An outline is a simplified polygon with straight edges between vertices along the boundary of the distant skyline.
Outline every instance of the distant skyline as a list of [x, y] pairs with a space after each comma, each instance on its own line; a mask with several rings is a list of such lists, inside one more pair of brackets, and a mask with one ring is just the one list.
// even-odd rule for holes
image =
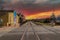
[[11, 9], [9, 10], [13, 9], [17, 11], [18, 12], [24, 13], [22, 14], [26, 16], [25, 17], [28, 19], [36, 18], [40, 18], [49, 17], [51, 14], [53, 9], [56, 16], [59, 15], [60, 15], [60, 0], [2, 0], [2, 1], [6, 2], [2, 4], [4, 4], [4, 9], [8, 10]]

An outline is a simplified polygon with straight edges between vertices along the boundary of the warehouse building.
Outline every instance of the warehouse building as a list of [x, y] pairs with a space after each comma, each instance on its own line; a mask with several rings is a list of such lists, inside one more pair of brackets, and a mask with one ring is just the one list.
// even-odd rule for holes
[[16, 12], [17, 11], [11, 10], [0, 10], [0, 26], [10, 26], [17, 25], [19, 20], [19, 18]]

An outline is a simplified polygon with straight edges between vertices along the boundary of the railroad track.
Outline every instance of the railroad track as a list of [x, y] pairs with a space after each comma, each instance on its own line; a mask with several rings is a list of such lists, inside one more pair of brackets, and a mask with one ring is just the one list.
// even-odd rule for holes
[[[29, 23], [30, 26], [32, 30], [33, 34], [32, 40], [34, 39], [35, 40], [41, 40], [38, 35], [35, 31], [35, 30], [31, 23]], [[22, 36], [20, 40], [29, 40], [28, 38], [26, 39], [24, 38], [27, 36], [28, 28], [30, 27], [26, 26], [24, 33], [23, 32]], [[27, 25], [28, 25], [28, 24], [27, 23]]]
[[38, 35], [31, 23], [30, 24], [32, 29], [36, 38], [38, 39], [35, 40], [41, 40]]
[[[59, 31], [60, 31], [60, 30], [54, 29], [56, 28], [50, 29], [45, 26], [41, 24], [40, 23], [40, 27], [42, 27], [46, 29], [55, 33], [56, 34], [60, 34], [60, 33], [56, 32]], [[35, 23], [34, 22], [34, 24], [35, 24]]]
[[27, 31], [28, 27], [24, 27], [26, 28], [24, 30], [26, 31], [24, 31], [20, 40], [24, 40], [25, 35]]
[[60, 34], [60, 33], [56, 32], [59, 31], [60, 31], [60, 30], [58, 30], [54, 28], [50, 29], [43, 25], [39, 25], [42, 27], [46, 29], [55, 33], [56, 34]]

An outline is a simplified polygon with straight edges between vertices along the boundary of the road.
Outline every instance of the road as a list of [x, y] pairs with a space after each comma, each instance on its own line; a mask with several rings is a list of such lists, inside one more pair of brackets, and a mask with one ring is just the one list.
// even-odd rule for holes
[[60, 29], [58, 28], [51, 27], [47, 27], [42, 25], [37, 25], [32, 22], [28, 22], [26, 23], [19, 28], [13, 30], [7, 33], [1, 37], [0, 36], [0, 40], [60, 40]]

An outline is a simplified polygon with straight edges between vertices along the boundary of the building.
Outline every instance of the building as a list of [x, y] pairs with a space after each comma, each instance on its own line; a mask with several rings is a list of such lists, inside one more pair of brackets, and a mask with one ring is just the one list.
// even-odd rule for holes
[[16, 11], [12, 10], [0, 10], [0, 25], [3, 26], [10, 26], [18, 24], [19, 18], [17, 15]]

